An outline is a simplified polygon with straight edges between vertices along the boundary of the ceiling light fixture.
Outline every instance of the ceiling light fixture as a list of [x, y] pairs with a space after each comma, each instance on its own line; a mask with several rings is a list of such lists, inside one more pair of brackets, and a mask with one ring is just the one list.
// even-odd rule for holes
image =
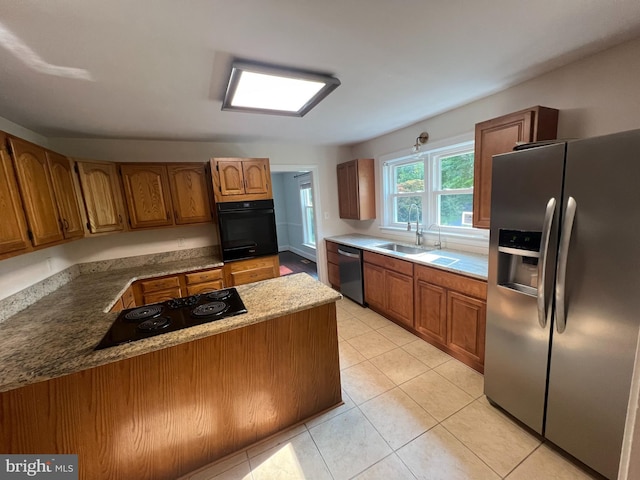
[[415, 143], [412, 148], [413, 153], [417, 153], [421, 150], [421, 145], [425, 144], [428, 140], [430, 135], [426, 132], [422, 132], [416, 139]]
[[221, 110], [302, 117], [331, 92], [340, 85], [340, 81], [332, 76], [315, 72], [246, 61], [234, 61], [232, 66], [228, 84]]

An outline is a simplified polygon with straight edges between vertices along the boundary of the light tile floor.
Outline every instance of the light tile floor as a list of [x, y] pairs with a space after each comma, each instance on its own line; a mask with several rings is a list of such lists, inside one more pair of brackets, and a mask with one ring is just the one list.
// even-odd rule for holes
[[338, 330], [344, 405], [214, 464], [185, 476], [183, 480], [317, 480], [329, 479], [386, 480], [419, 479], [466, 480], [498, 479], [517, 480], [579, 480], [593, 478], [531, 435], [489, 404], [483, 394], [483, 376], [371, 310], [363, 308], [347, 299], [338, 301]]

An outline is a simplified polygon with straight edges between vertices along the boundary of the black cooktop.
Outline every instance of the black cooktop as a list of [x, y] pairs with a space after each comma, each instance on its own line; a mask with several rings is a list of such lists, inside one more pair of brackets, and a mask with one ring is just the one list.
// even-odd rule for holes
[[122, 311], [98, 345], [94, 350], [102, 349], [197, 325], [248, 312], [235, 287], [221, 290], [179, 298], [175, 298], [161, 303], [147, 305]]

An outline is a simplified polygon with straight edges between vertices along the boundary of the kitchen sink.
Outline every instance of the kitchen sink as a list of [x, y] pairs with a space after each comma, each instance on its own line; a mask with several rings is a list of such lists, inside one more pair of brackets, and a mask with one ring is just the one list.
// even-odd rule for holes
[[387, 243], [389, 244], [376, 245], [377, 248], [381, 248], [387, 250], [394, 251], [399, 253], [410, 254], [419, 254], [426, 253], [431, 250], [418, 247], [414, 247], [395, 243]]

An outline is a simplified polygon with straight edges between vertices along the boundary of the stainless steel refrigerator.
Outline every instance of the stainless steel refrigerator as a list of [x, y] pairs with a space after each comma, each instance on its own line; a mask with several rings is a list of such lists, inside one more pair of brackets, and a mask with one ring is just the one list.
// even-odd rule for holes
[[488, 283], [485, 372], [485, 393], [489, 399], [557, 446], [608, 478], [617, 478], [634, 366], [640, 321], [640, 130], [535, 147], [494, 157]]

